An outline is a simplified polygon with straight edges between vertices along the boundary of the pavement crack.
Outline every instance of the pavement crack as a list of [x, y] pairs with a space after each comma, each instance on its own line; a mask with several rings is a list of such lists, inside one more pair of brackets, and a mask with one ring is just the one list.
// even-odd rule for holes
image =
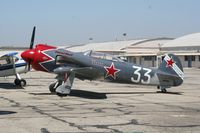
[[11, 103], [12, 104], [14, 104], [10, 106], [14, 107], [20, 107], [21, 106], [19, 102], [17, 102], [14, 100], [4, 97], [1, 96], [0, 98]]
[[119, 133], [123, 133], [123, 131], [118, 130], [112, 127], [120, 126], [135, 125], [140, 125], [136, 119], [132, 119], [132, 120], [126, 123], [116, 124], [112, 124], [98, 125], [82, 125], [82, 127], [95, 127], [101, 129], [105, 129], [113, 131], [111, 132]]
[[75, 127], [80, 130], [85, 131], [87, 131], [85, 129], [78, 125], [76, 125], [76, 124], [62, 119], [58, 117], [52, 115], [48, 113], [46, 113], [35, 106], [28, 105], [30, 106], [26, 106], [28, 107], [33, 108], [31, 109], [42, 115], [45, 115], [55, 120], [62, 121], [60, 122], [66, 123], [70, 126]]

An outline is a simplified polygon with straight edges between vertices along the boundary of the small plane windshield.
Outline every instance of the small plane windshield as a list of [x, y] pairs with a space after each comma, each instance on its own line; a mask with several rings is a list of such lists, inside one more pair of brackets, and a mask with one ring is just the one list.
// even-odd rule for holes
[[12, 63], [12, 57], [13, 59], [13, 61], [16, 62], [20, 59], [14, 56], [13, 57], [9, 56], [5, 55], [5, 56], [0, 57], [0, 66], [5, 65], [13, 64]]
[[95, 52], [91, 50], [89, 51], [87, 51], [83, 54], [86, 56], [90, 56], [94, 58], [102, 59], [109, 60], [117, 62], [117, 61], [122, 62], [124, 61], [120, 59], [116, 57], [115, 57], [112, 55], [107, 54], [105, 53]]

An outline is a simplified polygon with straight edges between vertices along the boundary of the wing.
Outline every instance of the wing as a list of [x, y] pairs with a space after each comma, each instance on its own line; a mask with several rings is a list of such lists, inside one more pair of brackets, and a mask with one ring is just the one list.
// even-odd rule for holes
[[62, 49], [58, 49], [56, 52], [57, 56], [56, 57], [56, 61], [55, 59], [56, 63], [56, 64], [60, 64], [73, 63], [74, 64], [75, 62], [75, 64], [79, 63], [75, 60], [74, 60], [72, 56], [73, 56], [73, 52]]
[[101, 73], [98, 69], [88, 66], [86, 66], [77, 60], [76, 59], [73, 52], [62, 49], [59, 49], [55, 52], [57, 53], [56, 60], [55, 60], [57, 65], [62, 66], [57, 68], [54, 71], [54, 73], [58, 74], [58, 75], [74, 73], [76, 78], [83, 79], [93, 80], [98, 78], [101, 77], [102, 74]]
[[55, 69], [54, 72], [55, 73], [59, 75], [74, 73], [75, 74], [75, 78], [76, 77], [83, 80], [86, 79], [92, 80], [98, 78], [100, 75], [99, 71], [96, 69], [92, 67], [59, 67]]
[[11, 52], [9, 53], [4, 54], [6, 53], [4, 53], [0, 58], [3, 58], [12, 57], [18, 54], [18, 52]]

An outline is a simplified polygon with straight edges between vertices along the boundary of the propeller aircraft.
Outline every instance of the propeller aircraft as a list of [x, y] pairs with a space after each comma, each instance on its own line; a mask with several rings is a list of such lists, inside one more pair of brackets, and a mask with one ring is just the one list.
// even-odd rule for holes
[[35, 27], [34, 27], [30, 49], [23, 52], [21, 55], [24, 60], [36, 70], [41, 71], [57, 74], [55, 82], [50, 84], [49, 89], [52, 92], [56, 92], [60, 96], [69, 95], [75, 78], [83, 80], [101, 80], [118, 83], [137, 84], [157, 86], [162, 92], [166, 92], [166, 89], [174, 86], [178, 86], [182, 84], [184, 76], [183, 69], [180, 61], [178, 57], [172, 54], [166, 54], [159, 68], [151, 68], [145, 67], [131, 63], [125, 62], [120, 59], [108, 54], [91, 51], [81, 52], [74, 52], [61, 48], [44, 44], [39, 44], [34, 48], [33, 48], [35, 32]]
[[22, 59], [19, 52], [11, 52], [9, 53], [4, 55], [0, 57], [0, 77], [5, 77], [15, 75], [16, 77], [15, 81], [14, 79], [14, 84], [18, 86], [25, 86], [26, 84], [26, 80], [22, 78], [21, 78], [19, 74], [28, 72], [28, 70], [26, 66], [27, 63]]

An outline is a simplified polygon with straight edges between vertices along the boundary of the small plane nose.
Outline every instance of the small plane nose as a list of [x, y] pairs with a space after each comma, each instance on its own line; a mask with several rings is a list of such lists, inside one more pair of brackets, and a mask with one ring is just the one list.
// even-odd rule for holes
[[22, 52], [21, 56], [24, 60], [28, 62], [33, 61], [34, 57], [35, 51], [31, 49], [32, 50], [27, 50], [23, 52]]

